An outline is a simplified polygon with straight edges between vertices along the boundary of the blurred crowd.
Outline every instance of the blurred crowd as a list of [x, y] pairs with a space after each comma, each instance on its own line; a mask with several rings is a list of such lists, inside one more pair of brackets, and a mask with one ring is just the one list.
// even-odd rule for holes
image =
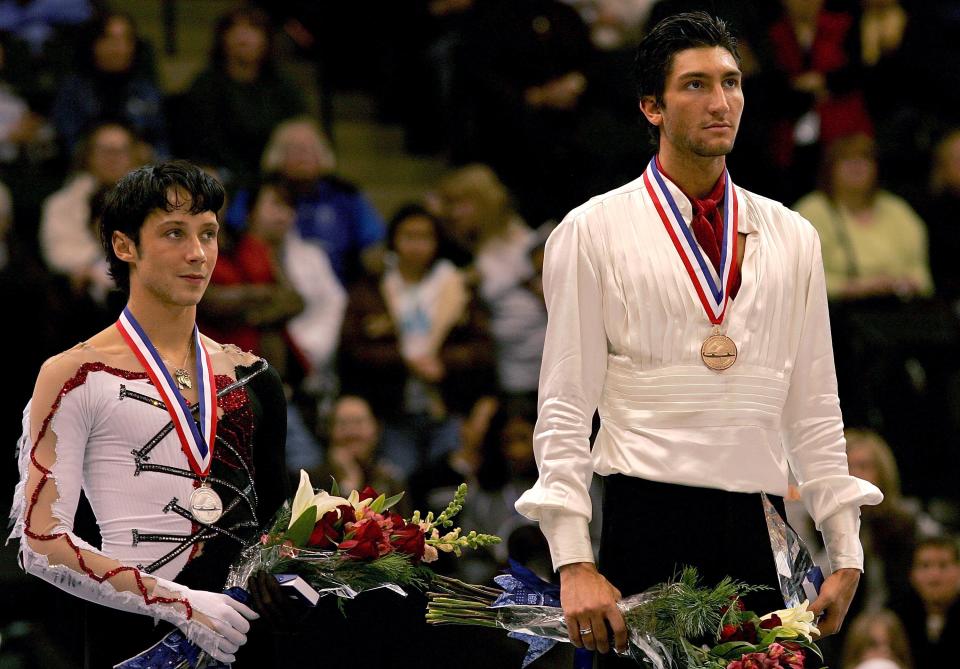
[[[730, 168], [736, 184], [793, 206], [815, 226], [821, 238], [851, 472], [877, 484], [887, 496], [881, 507], [863, 509], [867, 569], [846, 636], [827, 646], [831, 666], [912, 669], [950, 665], [946, 653], [960, 641], [960, 558], [954, 534], [960, 529], [960, 319], [960, 126], [960, 3], [943, 0], [790, 0], [750, 3], [727, 0], [432, 0], [384, 4], [376, 21], [362, 3], [240, 3], [214, 26], [210, 60], [184, 92], [169, 95], [158, 82], [158, 53], [128, 16], [92, 0], [0, 0], [0, 289], [8, 316], [7, 398], [0, 433], [11, 448], [20, 432], [20, 414], [42, 360], [113, 322], [123, 302], [109, 279], [96, 228], [105, 193], [130, 169], [171, 156], [196, 160], [225, 184], [230, 198], [221, 213], [220, 258], [199, 314], [201, 331], [266, 357], [287, 384], [288, 406], [287, 460], [291, 476], [305, 468], [319, 485], [334, 477], [344, 489], [407, 490], [407, 509], [442, 506], [460, 480], [472, 486], [462, 525], [503, 536], [504, 544], [449, 566], [469, 581], [486, 582], [511, 556], [549, 578], [549, 554], [539, 530], [515, 512], [512, 504], [537, 476], [531, 441], [546, 317], [540, 281], [546, 237], [565, 213], [588, 198], [639, 177], [654, 150], [637, 108], [631, 74], [634, 49], [646, 27], [674, 12], [703, 8], [729, 20], [740, 39], [747, 106]], [[407, 152], [446, 160], [448, 172], [398, 211], [377, 211], [363, 185], [339, 176], [329, 104], [316, 106], [286, 70], [294, 59], [316, 68], [321, 102], [346, 89], [361, 89], [375, 101], [380, 121], [403, 125]], [[12, 456], [2, 468], [4, 488], [11, 493], [16, 475]]]

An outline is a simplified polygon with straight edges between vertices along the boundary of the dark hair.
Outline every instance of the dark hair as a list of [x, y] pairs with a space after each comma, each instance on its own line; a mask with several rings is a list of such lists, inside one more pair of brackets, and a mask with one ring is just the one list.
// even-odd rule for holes
[[273, 72], [274, 64], [272, 56], [274, 45], [273, 28], [269, 15], [261, 9], [241, 7], [226, 14], [219, 19], [215, 28], [213, 49], [211, 53], [211, 63], [218, 69], [224, 69], [226, 60], [225, 43], [226, 33], [234, 26], [241, 23], [247, 23], [259, 29], [263, 32], [266, 41], [264, 58], [261, 64], [261, 74]]
[[114, 231], [122, 232], [138, 246], [140, 241], [140, 231], [146, 219], [154, 210], [173, 211], [183, 204], [176, 191], [183, 191], [190, 199], [190, 215], [210, 211], [217, 213], [223, 205], [225, 195], [223, 186], [214, 178], [192, 163], [180, 159], [142, 167], [124, 176], [107, 195], [100, 221], [100, 237], [109, 265], [110, 275], [122, 291], [129, 292], [129, 265], [114, 254], [112, 240]]
[[253, 197], [251, 201], [251, 210], [259, 198], [262, 192], [267, 189], [274, 190], [282, 201], [286, 204], [292, 207], [296, 208], [296, 197], [290, 182], [281, 174], [277, 172], [268, 172], [261, 177], [253, 193]]
[[[738, 50], [737, 41], [724, 20], [701, 11], [676, 14], [663, 19], [652, 28], [639, 44], [634, 67], [634, 75], [638, 99], [652, 96], [659, 106], [664, 106], [663, 97], [667, 78], [672, 66], [673, 57], [677, 52], [692, 48], [709, 47], [725, 48], [733, 56], [739, 68], [742, 61]], [[651, 133], [655, 143], [659, 140], [659, 128], [651, 125]]]
[[960, 547], [956, 538], [948, 535], [936, 535], [928, 537], [922, 538], [917, 541], [913, 553], [914, 561], [921, 551], [928, 548], [933, 548], [942, 549], [950, 551], [954, 562], [960, 562]]
[[387, 245], [389, 250], [395, 250], [395, 238], [398, 230], [401, 223], [411, 218], [420, 217], [427, 219], [431, 223], [438, 246], [437, 258], [441, 256], [440, 247], [443, 241], [443, 233], [441, 224], [439, 219], [422, 206], [418, 204], [409, 204], [401, 207], [393, 216], [390, 220], [387, 227]]
[[138, 34], [137, 26], [130, 14], [118, 11], [110, 11], [97, 14], [81, 27], [78, 40], [79, 62], [80, 66], [91, 72], [97, 71], [94, 54], [94, 48], [97, 42], [106, 35], [109, 24], [116, 19], [124, 21], [130, 28], [134, 45], [134, 52], [130, 66], [130, 72], [136, 71], [138, 67], [143, 66], [143, 44]]

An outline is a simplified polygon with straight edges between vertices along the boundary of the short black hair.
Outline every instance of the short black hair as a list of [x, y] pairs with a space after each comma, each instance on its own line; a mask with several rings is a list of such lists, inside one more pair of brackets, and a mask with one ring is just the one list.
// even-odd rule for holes
[[129, 265], [114, 254], [112, 240], [114, 231], [122, 232], [138, 246], [140, 241], [140, 231], [146, 219], [153, 210], [173, 211], [183, 204], [176, 193], [182, 190], [190, 199], [190, 215], [210, 211], [217, 213], [223, 205], [225, 195], [223, 185], [195, 164], [181, 160], [172, 160], [142, 167], [124, 176], [107, 194], [100, 222], [100, 237], [109, 266], [110, 275], [121, 290], [129, 293]]
[[[647, 33], [638, 46], [634, 72], [638, 101], [651, 95], [659, 105], [663, 107], [663, 98], [667, 77], [672, 66], [673, 56], [680, 51], [693, 48], [708, 47], [719, 47], [727, 50], [733, 56], [739, 68], [742, 63], [737, 42], [726, 21], [702, 11], [675, 14], [660, 21]], [[659, 137], [659, 128], [651, 125], [651, 132], [656, 144]]]
[[388, 223], [387, 228], [387, 245], [389, 250], [395, 250], [395, 238], [401, 223], [411, 218], [419, 217], [427, 219], [431, 223], [438, 245], [438, 258], [440, 255], [440, 247], [443, 240], [443, 232], [441, 223], [437, 217], [420, 204], [407, 204], [398, 209]]

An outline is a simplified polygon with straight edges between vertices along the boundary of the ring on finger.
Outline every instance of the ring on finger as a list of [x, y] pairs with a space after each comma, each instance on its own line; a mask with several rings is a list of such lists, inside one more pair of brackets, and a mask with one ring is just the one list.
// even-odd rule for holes
[[580, 628], [579, 632], [582, 636], [592, 634], [592, 628], [588, 627], [584, 627], [586, 628]]

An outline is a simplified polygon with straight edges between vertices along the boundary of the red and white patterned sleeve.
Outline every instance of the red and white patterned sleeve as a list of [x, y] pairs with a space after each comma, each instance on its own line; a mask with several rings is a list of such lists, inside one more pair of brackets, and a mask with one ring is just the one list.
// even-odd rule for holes
[[90, 397], [83, 367], [71, 375], [69, 368], [69, 353], [49, 362], [41, 372], [33, 398], [23, 413], [23, 432], [18, 445], [20, 480], [15, 492], [12, 514], [13, 530], [11, 538], [20, 538], [20, 560], [24, 570], [76, 596], [114, 608], [147, 615], [181, 625], [192, 617], [191, 605], [187, 598], [178, 594], [175, 584], [147, 575], [108, 556], [81, 539], [73, 531], [74, 518], [83, 484], [85, 452], [89, 434], [96, 426], [99, 411]]

